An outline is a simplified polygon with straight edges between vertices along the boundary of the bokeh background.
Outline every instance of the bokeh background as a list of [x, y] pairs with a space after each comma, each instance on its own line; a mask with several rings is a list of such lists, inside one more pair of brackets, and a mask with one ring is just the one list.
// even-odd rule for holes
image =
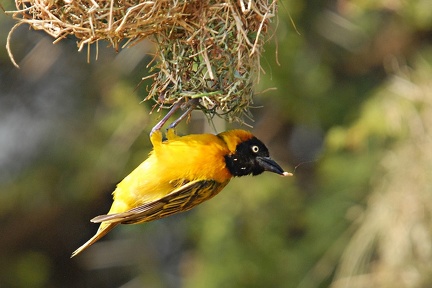
[[[73, 37], [52, 45], [53, 39], [41, 32], [32, 31], [23, 25], [12, 35], [11, 48], [21, 68], [17, 70], [10, 62], [5, 47], [8, 32], [15, 22], [0, 12], [0, 287], [156, 287], [218, 288], [223, 287], [292, 287], [304, 288], [327, 287], [432, 287], [432, 2], [427, 0], [362, 0], [306, 1], [280, 1], [278, 18], [262, 59], [263, 71], [255, 99], [253, 132], [268, 145], [274, 158], [296, 176], [284, 179], [271, 174], [234, 179], [221, 194], [191, 211], [147, 224], [119, 227], [78, 257], [70, 259], [70, 254], [96, 232], [97, 226], [88, 220], [109, 210], [114, 186], [145, 158], [150, 148], [148, 133], [161, 115], [155, 112], [149, 116], [152, 103], [140, 103], [146, 95], [146, 83], [138, 85], [147, 72], [154, 46], [146, 41], [117, 53], [105, 43], [100, 43], [97, 61], [94, 46], [90, 52], [91, 63], [87, 63], [87, 51], [78, 52]], [[237, 126], [215, 119], [216, 131], [199, 112], [193, 114], [191, 123], [178, 128], [180, 134], [222, 131]], [[5, 10], [14, 9], [12, 1], [2, 1]]]

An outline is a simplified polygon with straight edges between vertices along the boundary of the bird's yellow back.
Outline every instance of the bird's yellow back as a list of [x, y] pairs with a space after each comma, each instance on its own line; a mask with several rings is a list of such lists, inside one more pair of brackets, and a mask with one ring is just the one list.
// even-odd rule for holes
[[114, 201], [109, 214], [123, 212], [130, 209], [161, 198], [165, 196], [186, 182], [204, 179], [212, 179], [220, 183], [226, 184], [232, 176], [226, 167], [223, 155], [227, 155], [231, 152], [221, 137], [211, 134], [201, 134], [182, 136], [183, 137], [168, 133], [168, 140], [162, 142], [162, 135], [159, 130], [152, 135], [151, 139], [153, 146], [153, 150], [147, 159], [118, 184], [114, 193]]

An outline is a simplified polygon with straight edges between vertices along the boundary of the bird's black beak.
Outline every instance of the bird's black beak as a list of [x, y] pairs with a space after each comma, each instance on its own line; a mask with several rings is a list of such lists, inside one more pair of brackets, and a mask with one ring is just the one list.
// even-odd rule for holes
[[272, 172], [283, 176], [292, 176], [292, 173], [286, 172], [281, 168], [279, 164], [277, 164], [274, 160], [269, 157], [256, 157], [256, 161], [257, 160], [259, 165], [266, 171]]

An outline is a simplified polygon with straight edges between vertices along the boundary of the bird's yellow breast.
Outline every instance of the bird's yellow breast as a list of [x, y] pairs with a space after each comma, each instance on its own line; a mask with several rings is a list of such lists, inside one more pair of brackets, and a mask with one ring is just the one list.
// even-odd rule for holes
[[168, 135], [169, 139], [162, 142], [162, 137], [159, 131], [153, 134], [151, 138], [153, 149], [148, 158], [118, 184], [114, 193], [114, 202], [109, 214], [123, 212], [133, 208], [158, 199], [165, 196], [179, 186], [187, 182], [197, 180], [214, 180], [220, 183], [226, 184], [232, 176], [226, 167], [224, 156], [230, 153], [226, 144], [220, 137], [210, 134], [187, 135], [182, 137], [173, 135]]

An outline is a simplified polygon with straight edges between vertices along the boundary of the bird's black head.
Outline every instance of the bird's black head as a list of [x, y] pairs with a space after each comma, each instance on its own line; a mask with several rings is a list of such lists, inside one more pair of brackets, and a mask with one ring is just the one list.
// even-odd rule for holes
[[254, 175], [258, 175], [266, 171], [273, 172], [285, 176], [287, 172], [286, 172], [273, 160], [269, 156], [269, 152], [266, 146], [259, 140], [255, 136], [250, 139], [242, 142], [237, 145], [234, 154], [226, 155], [225, 158], [226, 164], [228, 169], [233, 176], [243, 176], [251, 174]]

